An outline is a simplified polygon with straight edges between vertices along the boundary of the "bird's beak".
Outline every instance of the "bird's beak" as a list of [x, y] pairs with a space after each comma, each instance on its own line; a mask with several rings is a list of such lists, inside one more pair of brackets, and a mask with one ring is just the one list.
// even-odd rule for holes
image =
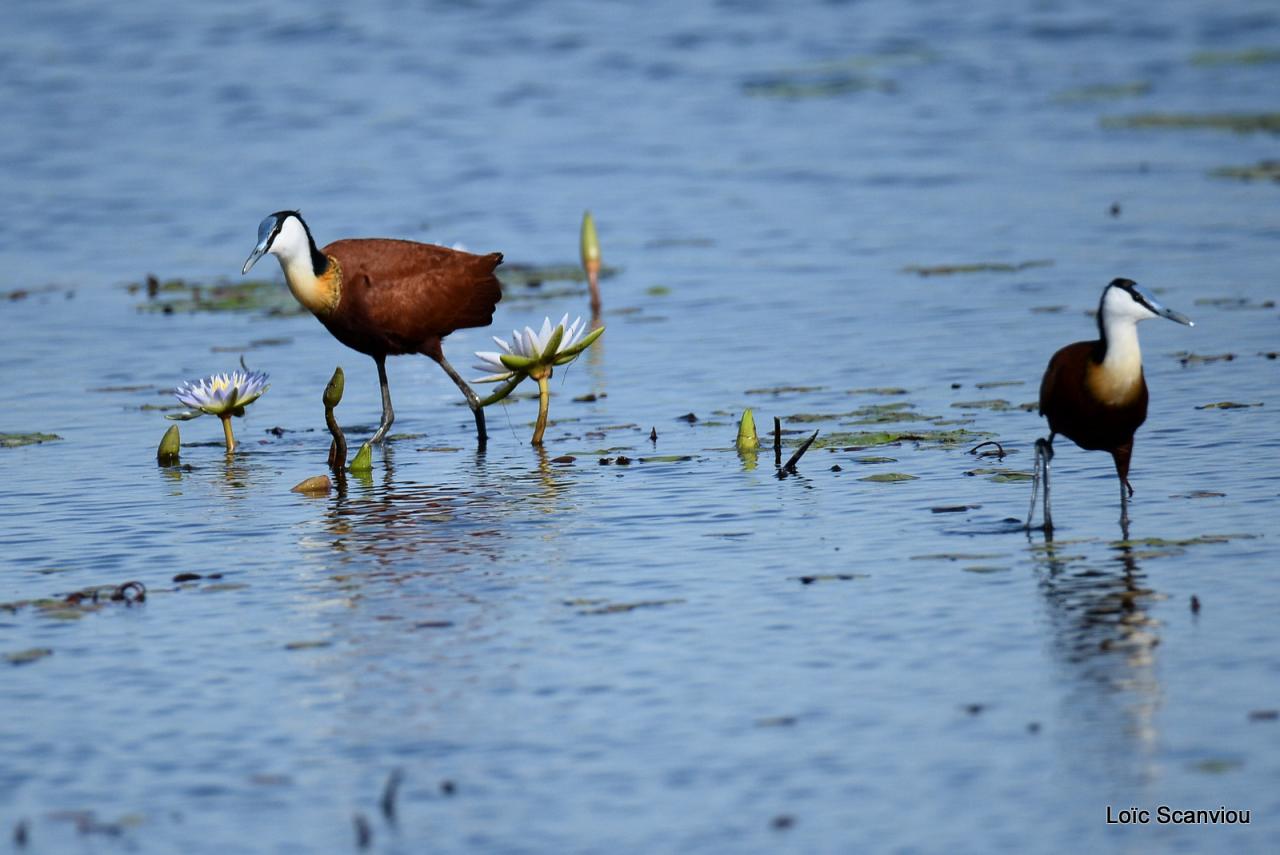
[[1187, 326], [1194, 326], [1194, 322], [1189, 317], [1171, 309], [1165, 307], [1157, 303], [1153, 303], [1152, 306], [1159, 315], [1168, 319]]
[[242, 269], [242, 275], [246, 274], [266, 251], [267, 245], [267, 240], [263, 239], [255, 248], [246, 261]]

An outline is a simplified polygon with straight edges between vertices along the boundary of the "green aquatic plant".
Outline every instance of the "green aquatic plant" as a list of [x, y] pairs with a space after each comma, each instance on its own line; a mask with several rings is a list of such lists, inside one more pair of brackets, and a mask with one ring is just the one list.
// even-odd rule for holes
[[177, 425], [170, 425], [162, 439], [157, 449], [157, 460], [160, 465], [170, 465], [178, 463], [180, 458], [180, 433]]
[[1048, 260], [1030, 260], [1016, 263], [979, 262], [975, 263], [937, 265], [931, 266], [909, 265], [901, 269], [903, 273], [915, 273], [922, 277], [990, 272], [1017, 272], [1032, 268], [1052, 266], [1054, 261]]
[[583, 269], [587, 277], [590, 291], [590, 301], [593, 318], [598, 318], [601, 310], [601, 301], [598, 283], [598, 279], [601, 266], [601, 250], [593, 217], [588, 209], [583, 216], [580, 232], [580, 256]]
[[191, 409], [187, 412], [167, 415], [167, 419], [188, 420], [207, 414], [217, 416], [222, 422], [227, 452], [233, 451], [236, 445], [230, 421], [233, 416], [242, 418], [246, 408], [269, 389], [268, 375], [262, 372], [232, 371], [234, 372], [212, 375], [197, 382], [187, 380], [173, 392], [178, 401]]
[[1202, 66], [1237, 65], [1251, 65], [1280, 63], [1280, 49], [1264, 47], [1231, 51], [1202, 51], [1193, 55], [1191, 59], [1192, 64]]
[[748, 408], [743, 411], [739, 424], [735, 445], [738, 451], [743, 452], [757, 451], [760, 445], [752, 410]]
[[474, 381], [481, 383], [503, 383], [493, 394], [481, 401], [481, 406], [488, 406], [505, 398], [526, 378], [533, 378], [539, 386], [539, 411], [531, 444], [541, 446], [548, 421], [549, 401], [549, 383], [555, 367], [570, 364], [603, 334], [605, 328], [599, 325], [588, 333], [581, 317], [569, 325], [567, 313], [556, 326], [552, 327], [550, 318], [546, 318], [539, 333], [527, 326], [523, 332], [513, 330], [511, 342], [493, 336], [501, 351], [475, 353], [480, 361], [475, 367], [480, 370], [493, 372]]
[[328, 464], [333, 471], [340, 472], [345, 468], [346, 462], [347, 445], [344, 433], [338, 423], [334, 411], [343, 396], [345, 382], [343, 369], [338, 366], [324, 390], [322, 400], [325, 410], [325, 420], [332, 437], [328, 458]]

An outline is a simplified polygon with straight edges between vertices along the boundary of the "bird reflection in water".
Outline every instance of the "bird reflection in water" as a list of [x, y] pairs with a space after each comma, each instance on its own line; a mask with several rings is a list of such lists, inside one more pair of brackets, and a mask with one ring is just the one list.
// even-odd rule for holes
[[[1115, 553], [1101, 566], [1078, 553], [1086, 546], [1080, 542], [1056, 541], [1046, 532], [1042, 542], [1030, 546], [1039, 569], [1040, 583], [1053, 628], [1052, 647], [1054, 654], [1081, 682], [1079, 691], [1068, 690], [1064, 698], [1071, 708], [1062, 720], [1082, 724], [1088, 733], [1087, 742], [1103, 741], [1099, 754], [1121, 762], [1126, 757], [1115, 750], [1127, 745], [1131, 770], [1144, 780], [1155, 774], [1154, 754], [1157, 738], [1155, 718], [1163, 692], [1155, 669], [1160, 625], [1147, 610], [1162, 596], [1149, 587], [1128, 538], [1111, 545]], [[1106, 726], [1119, 713], [1117, 727]]]

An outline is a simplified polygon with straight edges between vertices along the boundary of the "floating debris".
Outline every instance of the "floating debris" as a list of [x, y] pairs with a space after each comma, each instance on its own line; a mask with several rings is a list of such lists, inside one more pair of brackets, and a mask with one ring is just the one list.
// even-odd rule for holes
[[393, 826], [396, 822], [397, 816], [396, 801], [399, 787], [403, 778], [403, 773], [401, 769], [397, 768], [390, 773], [386, 782], [379, 802], [380, 808], [385, 820]]
[[12, 448], [63, 440], [61, 436], [54, 434], [35, 432], [37, 433], [0, 433], [0, 448]]
[[973, 504], [971, 505], [935, 506], [930, 508], [930, 511], [935, 514], [948, 513], [960, 513], [981, 508], [981, 504]]
[[1103, 117], [1100, 124], [1105, 128], [1146, 129], [1205, 129], [1226, 130], [1238, 133], [1253, 133], [1257, 132], [1280, 133], [1280, 112], [1262, 113], [1229, 113], [1207, 114], [1171, 113], [1143, 113], [1120, 116]]
[[1193, 614], [1199, 614], [1201, 607], [1201, 603], [1197, 595], [1192, 595], [1190, 598], [1189, 608]]
[[985, 262], [928, 266], [910, 265], [902, 268], [902, 272], [909, 273], [915, 273], [922, 277], [944, 275], [967, 274], [989, 272], [1018, 272], [1026, 269], [1052, 266], [1054, 262], [1050, 260], [1030, 260], [1016, 263]]
[[967, 476], [989, 475], [992, 482], [997, 483], [1020, 483], [1033, 480], [1033, 473], [1003, 468], [977, 468], [963, 472]]
[[818, 436], [819, 431], [815, 430], [813, 434], [796, 450], [782, 467], [783, 472], [795, 473], [797, 464], [800, 459], [811, 447]]
[[895, 463], [899, 459], [885, 456], [866, 456], [860, 457], [852, 458], [852, 462], [865, 465]]
[[995, 381], [987, 381], [975, 383], [975, 387], [979, 389], [988, 389], [993, 388], [1025, 385], [1025, 381], [1021, 380], [999, 380]]
[[1244, 403], [1228, 401], [1219, 402], [1196, 406], [1195, 409], [1199, 410], [1220, 409], [1239, 409], [1265, 406], [1263, 403]]
[[677, 421], [683, 421], [690, 424], [693, 424], [699, 421], [698, 417], [692, 412], [690, 412], [677, 417], [676, 418]]
[[1069, 307], [1065, 305], [1049, 305], [1045, 306], [1031, 307], [1030, 312], [1038, 314], [1055, 314], [1060, 313], [1068, 309]]
[[904, 473], [877, 473], [859, 478], [858, 480], [881, 483], [889, 483], [913, 480], [917, 480], [919, 477]]
[[980, 561], [996, 559], [1007, 557], [1007, 555], [1002, 553], [931, 553], [933, 554], [912, 555], [909, 560], [945, 560], [954, 562], [959, 561]]
[[1226, 493], [1217, 491], [1197, 490], [1179, 494], [1171, 494], [1170, 498], [1198, 499], [1226, 497]]
[[1215, 168], [1208, 173], [1214, 177], [1246, 181], [1265, 181], [1280, 182], [1280, 160], [1263, 160], [1256, 164], [1249, 166], [1231, 166]]
[[1194, 304], [1226, 309], [1268, 310], [1276, 307], [1276, 302], [1270, 299], [1259, 302], [1255, 302], [1248, 298], [1240, 297], [1210, 297], [1196, 299]]
[[1253, 722], [1270, 721], [1275, 721], [1280, 719], [1280, 710], [1272, 709], [1262, 709], [1250, 711], [1248, 715], [1248, 720]]

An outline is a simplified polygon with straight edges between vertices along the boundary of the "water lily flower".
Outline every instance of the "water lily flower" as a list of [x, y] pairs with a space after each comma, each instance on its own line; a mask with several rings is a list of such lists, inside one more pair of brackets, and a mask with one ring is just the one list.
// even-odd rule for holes
[[474, 367], [490, 373], [473, 381], [486, 383], [503, 382], [503, 386], [481, 402], [485, 407], [504, 398], [527, 377], [533, 378], [539, 384], [539, 412], [532, 443], [541, 446], [549, 405], [549, 383], [554, 367], [571, 363], [605, 331], [602, 325], [588, 332], [581, 316], [570, 325], [566, 313], [559, 323], [553, 327], [549, 317], [545, 319], [541, 329], [536, 332], [529, 326], [522, 331], [513, 331], [510, 342], [494, 337], [501, 351], [475, 352], [480, 362]]
[[184, 382], [174, 392], [176, 398], [191, 410], [187, 412], [166, 416], [176, 420], [188, 420], [206, 414], [218, 416], [223, 424], [227, 450], [234, 450], [235, 442], [230, 423], [231, 416], [242, 417], [247, 406], [257, 400], [270, 387], [267, 383], [268, 375], [262, 372], [247, 371], [235, 371], [228, 373], [212, 375], [197, 382], [191, 381]]

